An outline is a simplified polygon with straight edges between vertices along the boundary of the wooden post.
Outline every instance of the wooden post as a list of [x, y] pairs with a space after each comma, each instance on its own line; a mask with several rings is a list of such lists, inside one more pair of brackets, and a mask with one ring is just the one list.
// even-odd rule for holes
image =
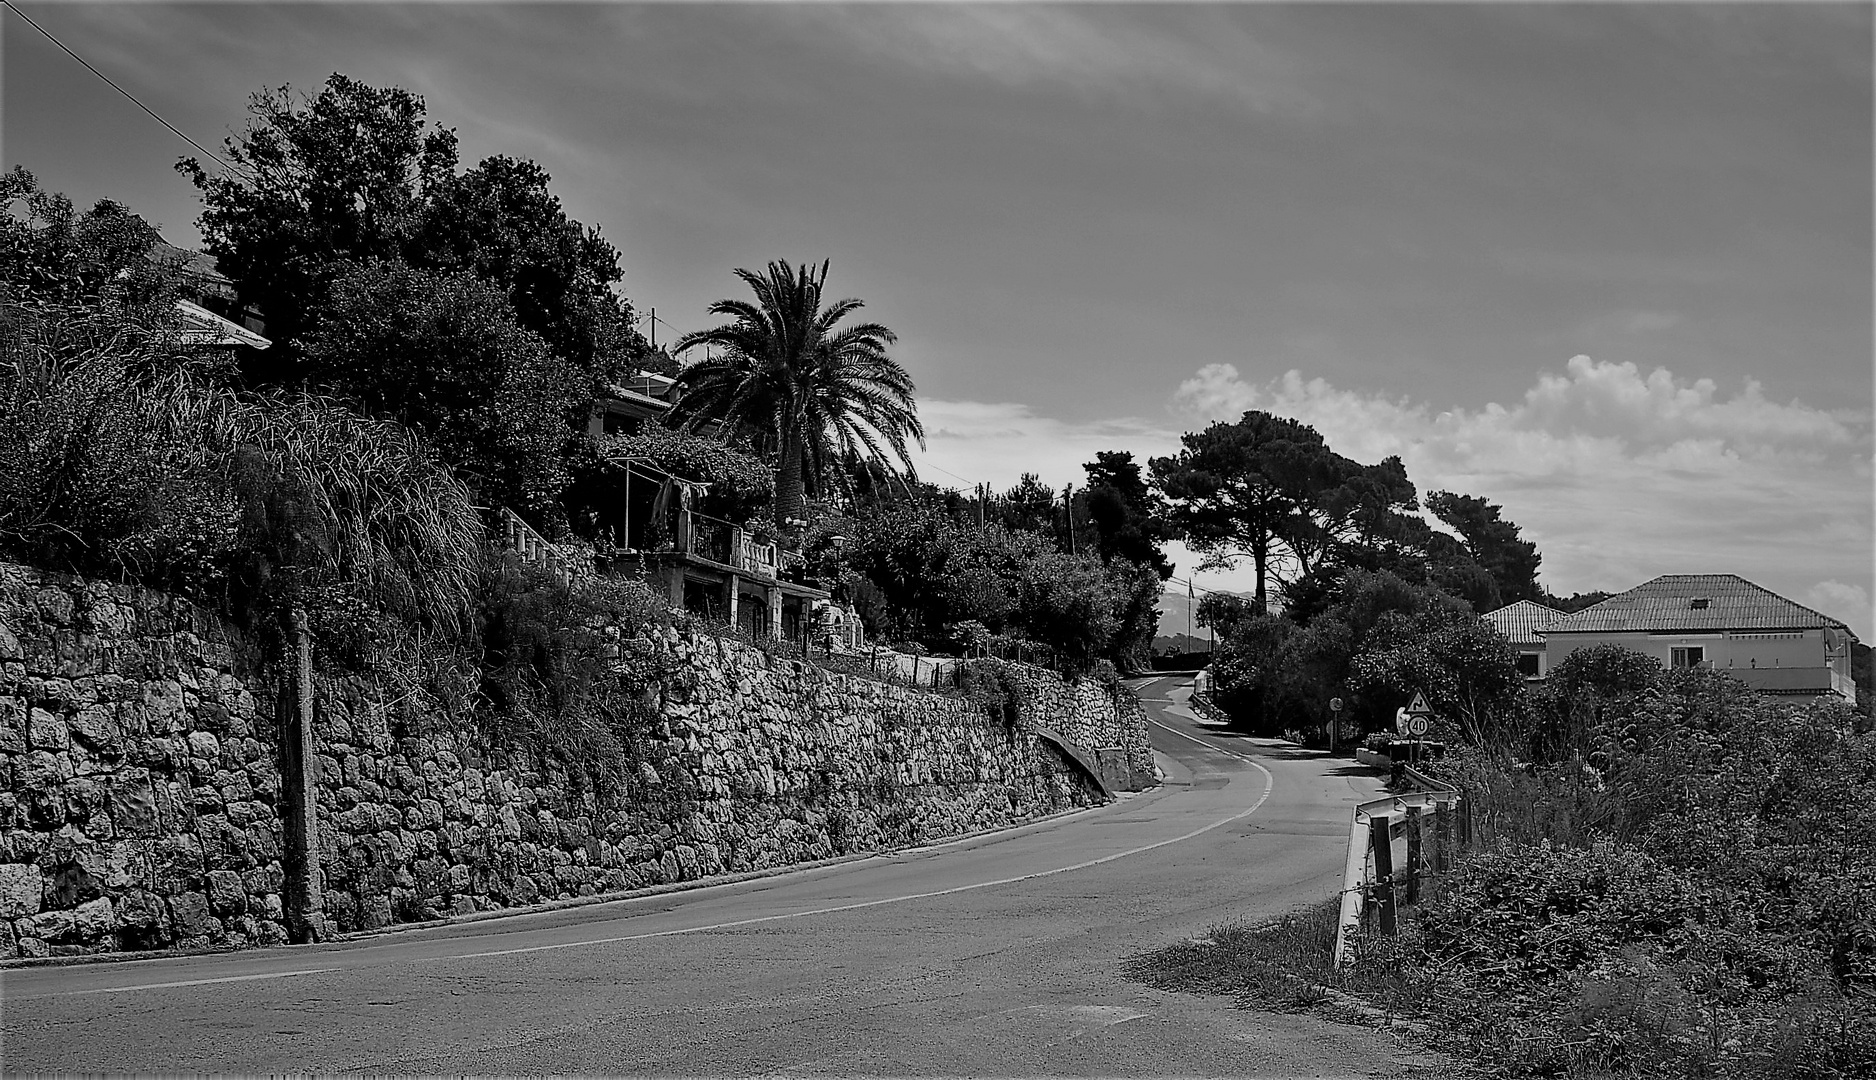
[[1451, 856], [1450, 849], [1453, 841], [1452, 826], [1453, 813], [1450, 801], [1442, 801], [1436, 804], [1435, 817], [1435, 838], [1434, 867], [1436, 872], [1443, 873], [1449, 869]]
[[295, 605], [286, 616], [287, 645], [284, 652], [277, 706], [279, 725], [282, 786], [283, 870], [283, 908], [290, 941], [302, 944], [327, 938], [323, 915], [323, 891], [317, 821], [317, 765], [312, 728], [314, 695], [311, 664], [311, 636], [305, 609]]
[[1370, 818], [1370, 843], [1373, 854], [1373, 894], [1380, 932], [1387, 936], [1393, 936], [1398, 932], [1393, 887], [1391, 817], [1384, 815], [1375, 815]]
[[1422, 809], [1417, 806], [1406, 807], [1406, 891], [1405, 902], [1410, 905], [1418, 902], [1422, 857]]

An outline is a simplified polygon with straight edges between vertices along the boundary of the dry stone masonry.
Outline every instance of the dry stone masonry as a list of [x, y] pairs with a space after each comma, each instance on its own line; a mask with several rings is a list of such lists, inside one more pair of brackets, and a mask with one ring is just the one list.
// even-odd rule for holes
[[[419, 713], [371, 679], [320, 677], [313, 716], [324, 917], [339, 932], [597, 894], [911, 844], [1099, 802], [1089, 763], [1111, 790], [1153, 782], [1143, 714], [1132, 697], [1093, 680], [1067, 683], [1047, 671], [1021, 670], [1018, 717], [995, 717], [967, 699], [842, 676], [669, 626], [640, 643], [668, 661], [651, 728], [606, 766], [570, 771], [552, 755], [490, 745], [463, 724]], [[256, 674], [236, 631], [209, 613], [161, 594], [0, 564], [0, 959], [168, 947], [232, 947], [283, 944], [279, 747], [270, 684]]]

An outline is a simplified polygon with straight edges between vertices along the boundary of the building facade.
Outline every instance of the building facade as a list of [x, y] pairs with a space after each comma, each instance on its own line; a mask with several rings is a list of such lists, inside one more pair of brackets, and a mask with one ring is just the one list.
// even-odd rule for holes
[[1547, 677], [1549, 668], [1547, 661], [1547, 641], [1537, 630], [1562, 617], [1564, 613], [1532, 601], [1521, 600], [1484, 614], [1483, 618], [1504, 636], [1517, 654], [1519, 669], [1527, 681], [1537, 681]]
[[1833, 695], [1855, 701], [1850, 645], [1858, 640], [1844, 623], [1787, 599], [1733, 574], [1664, 575], [1578, 612], [1560, 617], [1535, 631], [1547, 641], [1547, 660], [1552, 666], [1572, 652], [1601, 645], [1618, 645], [1652, 656], [1668, 667], [1705, 667], [1723, 671], [1763, 693], [1814, 699]]

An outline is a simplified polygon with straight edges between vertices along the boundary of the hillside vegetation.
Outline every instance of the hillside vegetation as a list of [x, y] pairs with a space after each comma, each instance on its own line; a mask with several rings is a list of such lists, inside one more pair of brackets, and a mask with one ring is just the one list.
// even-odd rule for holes
[[[1465, 792], [1475, 844], [1417, 905], [1403, 909], [1399, 936], [1356, 935], [1349, 968], [1330, 970], [1334, 901], [1271, 927], [1222, 930], [1208, 949], [1184, 946], [1138, 961], [1141, 976], [1162, 985], [1243, 992], [1267, 1007], [1316, 1004], [1323, 983], [1355, 993], [1396, 1014], [1424, 1022], [1427, 1039], [1509, 1076], [1837, 1078], [1876, 1075], [1876, 737], [1846, 703], [1797, 705], [1758, 695], [1720, 672], [1665, 669], [1640, 654], [1609, 648], [1571, 657], [1529, 704], [1520, 724], [1484, 745], [1460, 750], [1435, 769]], [[1547, 747], [1549, 764], [1523, 763], [1533, 745]]]

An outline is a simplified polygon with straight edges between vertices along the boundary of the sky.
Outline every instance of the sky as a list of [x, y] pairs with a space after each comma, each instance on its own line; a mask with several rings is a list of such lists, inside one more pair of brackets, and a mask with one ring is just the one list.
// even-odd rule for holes
[[[835, 4], [20, 4], [23, 10], [169, 122], [212, 149], [244, 123], [248, 95], [267, 85], [312, 90], [333, 71], [423, 94], [431, 120], [457, 131], [466, 163], [497, 152], [541, 162], [572, 217], [598, 226], [621, 249], [627, 295], [669, 335], [710, 324], [709, 301], [740, 294], [733, 268], [832, 260], [829, 287], [896, 331], [929, 437], [920, 472], [939, 484], [1008, 486], [1028, 470], [1060, 489], [1100, 450], [1173, 453], [1182, 433], [1259, 408], [1311, 423], [1339, 453], [1368, 463], [1398, 453], [1421, 491], [1457, 490], [1496, 502], [1543, 554], [1540, 582], [1555, 593], [1626, 589], [1660, 573], [1736, 573], [1844, 621], [1873, 642], [1872, 9], [1869, 5]], [[195, 151], [8, 12], [0, 18], [1, 155], [82, 204], [114, 197], [191, 247], [200, 203], [173, 163]], [[1248, 588], [1243, 569], [1196, 576], [1201, 587]]]

